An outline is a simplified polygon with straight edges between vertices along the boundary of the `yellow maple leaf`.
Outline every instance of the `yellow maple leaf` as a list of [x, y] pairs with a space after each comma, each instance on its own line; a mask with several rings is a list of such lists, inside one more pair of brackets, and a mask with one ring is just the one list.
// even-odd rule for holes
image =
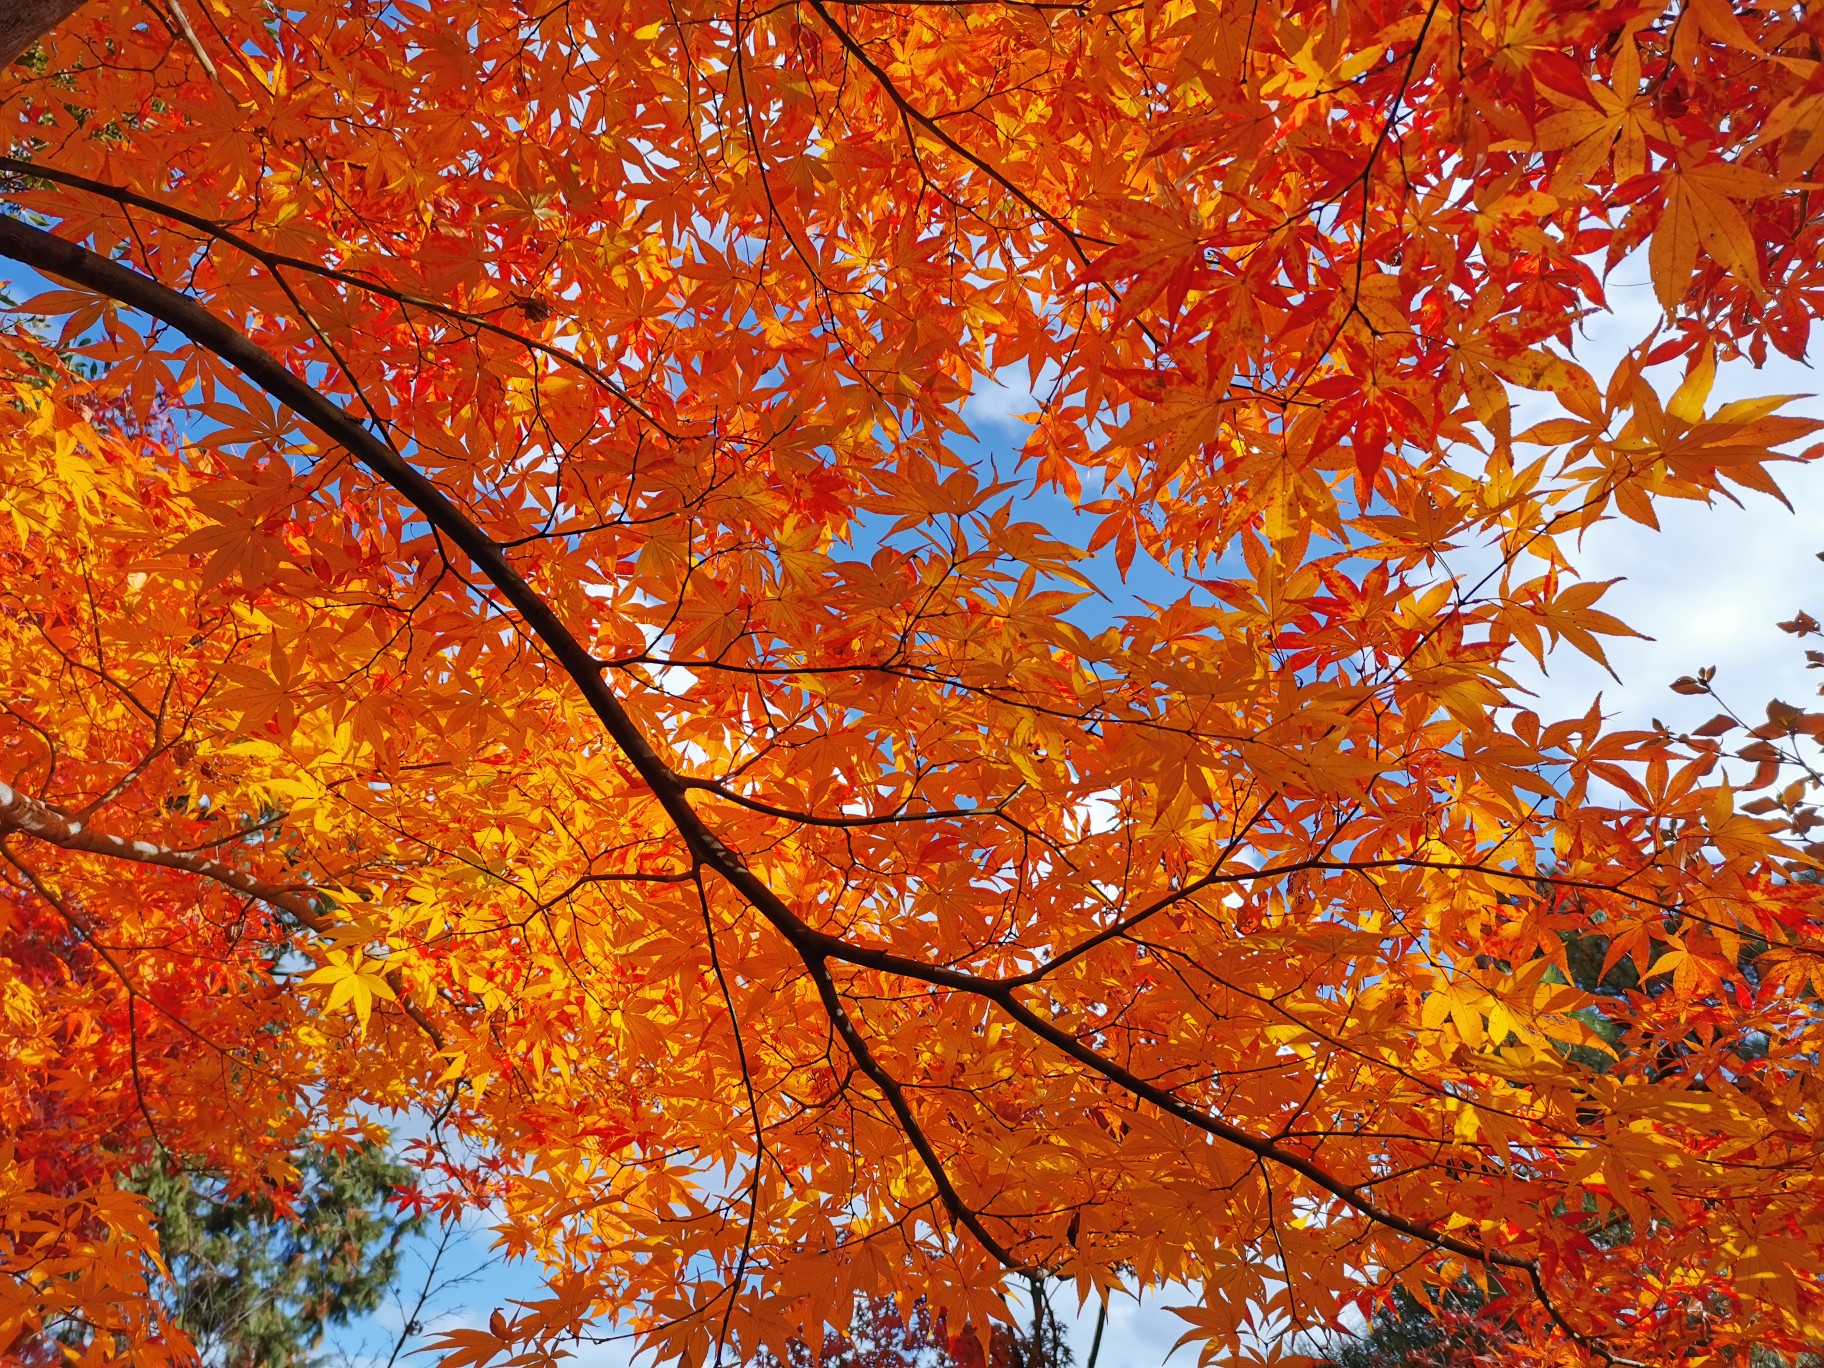
[[334, 1012], [346, 1005], [352, 1009], [362, 1031], [366, 1029], [375, 999], [396, 1000], [396, 994], [382, 974], [369, 967], [369, 958], [361, 952], [330, 950], [328, 954], [329, 963], [319, 968], [305, 980], [306, 985], [327, 984], [331, 989], [325, 1005], [327, 1011]]

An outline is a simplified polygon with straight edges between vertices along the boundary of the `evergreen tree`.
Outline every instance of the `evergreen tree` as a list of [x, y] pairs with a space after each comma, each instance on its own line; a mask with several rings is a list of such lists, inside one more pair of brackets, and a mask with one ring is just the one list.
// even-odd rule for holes
[[1323, 1361], [1329, 1368], [1472, 1368], [1501, 1363], [1502, 1322], [1489, 1312], [1481, 1295], [1473, 1288], [1454, 1289], [1441, 1300], [1436, 1312], [1428, 1310], [1403, 1288], [1396, 1288], [1391, 1303], [1375, 1311], [1362, 1335], [1334, 1341]]
[[140, 1185], [151, 1204], [170, 1280], [166, 1299], [172, 1320], [192, 1337], [203, 1363], [215, 1368], [304, 1368], [322, 1362], [319, 1352], [329, 1328], [376, 1310], [399, 1275], [402, 1241], [423, 1228], [425, 1218], [388, 1209], [388, 1195], [411, 1183], [412, 1173], [381, 1146], [369, 1144], [343, 1152], [315, 1146], [299, 1154], [300, 1181], [294, 1194], [233, 1194], [217, 1179], [184, 1170], [143, 1169]]

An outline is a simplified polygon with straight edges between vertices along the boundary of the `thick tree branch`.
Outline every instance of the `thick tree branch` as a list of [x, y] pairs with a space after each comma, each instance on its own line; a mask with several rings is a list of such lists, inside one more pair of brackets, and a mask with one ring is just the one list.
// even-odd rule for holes
[[318, 909], [316, 900], [295, 886], [275, 885], [219, 860], [98, 831], [82, 819], [65, 816], [44, 803], [0, 781], [0, 833], [14, 831], [62, 848], [163, 867], [205, 878], [277, 908], [319, 934], [327, 934], [334, 928]]
[[0, 66], [10, 66], [45, 35], [81, 7], [83, 0], [0, 0]]
[[[0, 780], [0, 835], [15, 832], [64, 849], [166, 868], [204, 878], [276, 908], [319, 935], [333, 935], [334, 925], [319, 909], [318, 899], [299, 887], [271, 883], [230, 864], [194, 852], [180, 851], [99, 831], [83, 819], [68, 816]], [[408, 999], [396, 970], [386, 975], [408, 1017], [442, 1049], [442, 1034]]]
[[1480, 1263], [1525, 1270], [1542, 1291], [1536, 1261], [1471, 1242], [1380, 1207], [1358, 1187], [1331, 1174], [1310, 1159], [1208, 1114], [1097, 1053], [1018, 1000], [1013, 983], [971, 975], [852, 945], [807, 924], [722, 842], [690, 806], [689, 783], [654, 750], [603, 677], [599, 662], [493, 541], [422, 472], [250, 339], [186, 296], [98, 254], [13, 219], [0, 219], [0, 255], [91, 289], [164, 322], [231, 365], [346, 451], [410, 503], [491, 581], [572, 681], [610, 736], [665, 811], [695, 859], [725, 880], [797, 949], [849, 1051], [887, 1097], [952, 1214], [1009, 1268], [1020, 1269], [955, 1190], [923, 1138], [901, 1093], [899, 1100], [836, 997], [826, 961], [835, 960], [969, 993], [993, 1002], [1024, 1028], [1109, 1082], [1186, 1124], [1302, 1176], [1374, 1224]]

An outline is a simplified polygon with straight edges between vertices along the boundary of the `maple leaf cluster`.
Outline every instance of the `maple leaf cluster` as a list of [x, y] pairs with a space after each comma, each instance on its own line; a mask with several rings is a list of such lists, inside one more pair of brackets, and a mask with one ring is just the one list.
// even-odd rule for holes
[[[0, 348], [0, 956], [0, 1116], [0, 1351], [182, 1357], [153, 1308], [156, 1236], [116, 1179], [157, 1149], [283, 1201], [299, 1143], [362, 1143], [391, 1115], [443, 1213], [488, 1205], [504, 1249], [547, 1266], [547, 1292], [440, 1342], [450, 1365], [547, 1362], [607, 1324], [671, 1360], [794, 1354], [896, 1287], [991, 1350], [1009, 1279], [1195, 1286], [1187, 1333], [1207, 1363], [1270, 1360], [1391, 1294], [1478, 1284], [1517, 1362], [1731, 1362], [1824, 1337], [1817, 1000], [1824, 929], [1806, 775], [1778, 750], [1811, 716], [1770, 712], [1773, 807], [1738, 804], [1716, 728], [1632, 730], [1528, 698], [1517, 669], [1630, 634], [1575, 563], [1576, 538], [1609, 517], [1655, 525], [1662, 502], [1766, 494], [1817, 427], [1776, 398], [1712, 401], [1719, 364], [1807, 356], [1823, 297], [1824, 15], [1720, 0], [789, 4], [162, 4], [90, 0], [0, 76], [0, 250], [27, 299]], [[1645, 253], [1661, 319], [1604, 375], [1577, 359], [1610, 270]], [[984, 450], [967, 403], [1002, 378], [1034, 392], [1015, 451]], [[1171, 586], [1156, 606], [1109, 606], [1129, 573]]]

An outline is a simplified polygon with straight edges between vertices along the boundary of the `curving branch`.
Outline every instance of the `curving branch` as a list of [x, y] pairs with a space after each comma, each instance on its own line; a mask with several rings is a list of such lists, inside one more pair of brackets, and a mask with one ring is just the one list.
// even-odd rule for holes
[[[319, 900], [302, 886], [275, 884], [230, 864], [193, 851], [177, 850], [100, 831], [81, 818], [65, 815], [49, 805], [0, 781], [0, 836], [17, 833], [60, 848], [170, 869], [203, 878], [276, 908], [319, 935], [332, 936], [335, 924], [319, 910]], [[408, 999], [396, 969], [385, 975], [398, 997], [399, 1005], [439, 1049], [443, 1049], [443, 1034]]]
[[205, 878], [273, 906], [319, 934], [329, 934], [333, 925], [319, 913], [316, 900], [299, 886], [274, 884], [224, 862], [195, 853], [176, 850], [99, 831], [80, 818], [65, 815], [45, 803], [0, 781], [0, 834], [16, 832], [62, 848], [171, 869]]
[[849, 943], [807, 924], [719, 838], [688, 800], [693, 781], [678, 772], [653, 748], [604, 678], [601, 663], [575, 636], [546, 599], [523, 577], [500, 546], [421, 471], [249, 338], [185, 295], [76, 244], [12, 219], [0, 218], [0, 255], [92, 290], [158, 319], [225, 361], [347, 452], [409, 503], [472, 562], [513, 607], [529, 632], [571, 679], [608, 734], [662, 807], [696, 862], [724, 880], [796, 949], [850, 1055], [882, 1092], [918, 1152], [946, 1209], [1002, 1263], [1017, 1272], [1025, 1269], [990, 1233], [951, 1183], [895, 1081], [881, 1068], [845, 1009], [828, 963], [835, 961], [956, 990], [992, 1003], [1033, 1035], [1125, 1092], [1189, 1126], [1302, 1177], [1374, 1225], [1481, 1264], [1524, 1271], [1554, 1321], [1572, 1338], [1601, 1352], [1600, 1340], [1566, 1325], [1547, 1295], [1538, 1261], [1476, 1243], [1381, 1207], [1365, 1191], [1274, 1139], [1257, 1136], [1193, 1105], [1096, 1052], [1018, 999], [1019, 982], [980, 977]]

